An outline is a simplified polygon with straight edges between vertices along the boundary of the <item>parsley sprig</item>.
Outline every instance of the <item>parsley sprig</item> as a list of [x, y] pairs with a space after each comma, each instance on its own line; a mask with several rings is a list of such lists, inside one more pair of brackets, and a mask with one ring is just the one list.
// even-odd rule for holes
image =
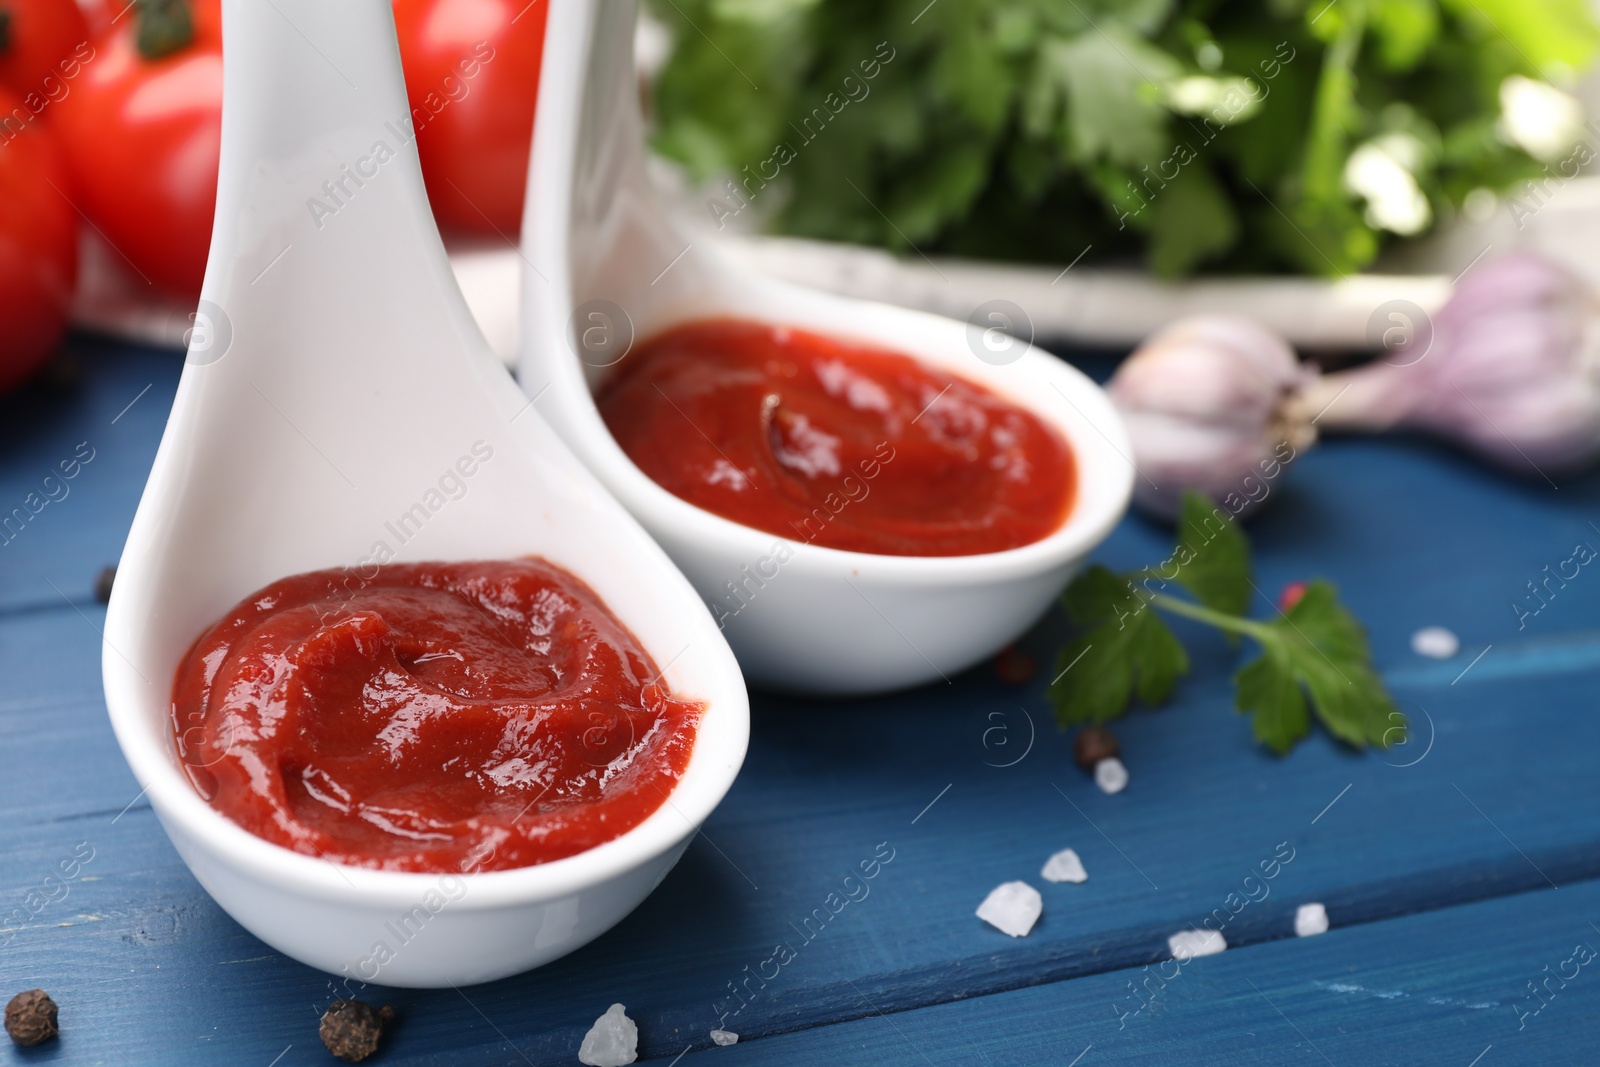
[[1235, 641], [1244, 636], [1259, 646], [1260, 654], [1235, 673], [1237, 710], [1252, 714], [1255, 738], [1281, 755], [1309, 733], [1312, 713], [1331, 734], [1354, 747], [1386, 747], [1403, 741], [1407, 726], [1372, 664], [1365, 632], [1327, 581], [1312, 581], [1293, 605], [1265, 621], [1245, 616], [1253, 589], [1248, 540], [1233, 518], [1197, 493], [1185, 496], [1174, 553], [1159, 565], [1119, 574], [1097, 565], [1076, 578], [1062, 597], [1068, 613], [1085, 631], [1062, 650], [1049, 693], [1062, 726], [1104, 723], [1125, 713], [1133, 696], [1150, 707], [1163, 703], [1190, 666], [1188, 653], [1159, 613], [1164, 612], [1215, 627]]
[[[1122, 263], [1139, 255], [1158, 275], [1279, 270], [1343, 277], [1371, 263], [1388, 243], [1452, 215], [1480, 188], [1509, 192], [1588, 158], [1537, 160], [1507, 135], [1500, 99], [1507, 78], [1573, 77], [1586, 69], [1600, 48], [1600, 30], [1584, 0], [773, 0], [653, 0], [675, 43], [654, 92], [655, 149], [709, 184], [705, 196], [728, 205], [705, 215], [721, 224], [727, 210], [786, 234], [883, 246], [900, 253], [1046, 262]], [[1376, 155], [1428, 209], [1384, 222], [1344, 175]], [[1579, 137], [1557, 159], [1589, 143]]]

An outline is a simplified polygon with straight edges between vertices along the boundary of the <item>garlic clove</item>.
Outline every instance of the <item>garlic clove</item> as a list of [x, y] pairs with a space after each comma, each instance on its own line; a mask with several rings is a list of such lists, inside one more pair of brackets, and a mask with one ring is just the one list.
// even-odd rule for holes
[[1204, 315], [1177, 321], [1152, 335], [1120, 366], [1107, 387], [1127, 423], [1140, 478], [1136, 483], [1135, 504], [1158, 518], [1175, 518], [1185, 490], [1199, 491], [1239, 515], [1253, 509], [1268, 494], [1265, 486], [1297, 452], [1314, 441], [1315, 432], [1297, 398], [1315, 372], [1302, 368], [1288, 344], [1262, 325], [1242, 316]]
[[[1592, 463], [1600, 451], [1600, 391], [1547, 384], [1512, 390], [1492, 405], [1478, 404], [1470, 410], [1458, 407], [1449, 418], [1449, 436], [1509, 470], [1530, 475], [1578, 470]], [[1442, 410], [1430, 412], [1435, 428], [1443, 429], [1448, 418]]]
[[1378, 430], [1393, 427], [1420, 429], [1449, 439], [1509, 470], [1535, 476], [1583, 468], [1600, 457], [1600, 309], [1584, 282], [1564, 268], [1533, 253], [1518, 251], [1472, 268], [1432, 320], [1432, 342], [1424, 353], [1398, 362], [1383, 361], [1322, 378], [1306, 401], [1315, 407], [1327, 406], [1319, 425], [1340, 429]]
[[1113, 395], [1137, 399], [1138, 409], [1197, 419], [1202, 422], [1236, 425], [1255, 425], [1269, 417], [1277, 402], [1279, 390], [1277, 382], [1265, 375], [1239, 372], [1240, 358], [1227, 351], [1210, 347], [1200, 340], [1187, 338], [1179, 341], [1169, 339], [1161, 342], [1166, 353], [1181, 346], [1181, 355], [1165, 359], [1147, 358], [1132, 360], [1113, 382]]

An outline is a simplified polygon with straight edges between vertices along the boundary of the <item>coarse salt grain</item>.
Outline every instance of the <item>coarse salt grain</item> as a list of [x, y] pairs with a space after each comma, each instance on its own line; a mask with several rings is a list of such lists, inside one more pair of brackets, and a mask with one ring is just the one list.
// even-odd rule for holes
[[1449, 659], [1455, 656], [1459, 650], [1460, 644], [1459, 638], [1451, 630], [1441, 627], [1433, 626], [1417, 630], [1411, 637], [1411, 647], [1416, 654], [1435, 659]]
[[1173, 958], [1181, 962], [1194, 958], [1220, 953], [1227, 948], [1227, 944], [1221, 932], [1207, 930], [1191, 929], [1172, 934], [1168, 939], [1168, 946]]
[[579, 1061], [591, 1067], [623, 1067], [637, 1060], [637, 1026], [626, 1014], [623, 1004], [615, 1003], [599, 1018], [583, 1038], [578, 1055]]
[[1129, 775], [1123, 763], [1116, 756], [1098, 761], [1094, 769], [1094, 776], [1097, 786], [1106, 794], [1115, 794], [1120, 792], [1128, 785]]
[[1320, 903], [1310, 903], [1299, 906], [1296, 913], [1294, 927], [1296, 935], [1302, 937], [1318, 935], [1326, 932], [1329, 928], [1329, 922], [1325, 907]]
[[976, 911], [976, 916], [1012, 937], [1023, 937], [1029, 933], [1042, 913], [1042, 899], [1038, 891], [1025, 882], [1013, 881], [999, 885], [991, 891]]
[[710, 1031], [710, 1036], [715, 1045], [722, 1047], [729, 1046], [737, 1043], [739, 1039], [739, 1035], [733, 1032], [717, 1029]]
[[1064, 882], [1081, 883], [1087, 880], [1087, 874], [1079, 856], [1074, 850], [1069, 848], [1057, 852], [1048, 859], [1041, 872], [1041, 876], [1048, 881], [1056, 883]]

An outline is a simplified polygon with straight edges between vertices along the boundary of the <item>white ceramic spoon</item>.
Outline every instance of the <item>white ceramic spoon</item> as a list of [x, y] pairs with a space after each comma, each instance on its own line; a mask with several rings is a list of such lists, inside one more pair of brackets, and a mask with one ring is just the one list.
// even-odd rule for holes
[[[1123, 425], [1105, 394], [1079, 371], [1031, 345], [949, 319], [822, 293], [735, 270], [668, 224], [652, 199], [643, 167], [642, 132], [632, 54], [635, 5], [631, 0], [551, 0], [523, 241], [534, 270], [525, 273], [520, 377], [523, 387], [575, 451], [664, 547], [717, 613], [748, 677], [777, 686], [824, 693], [866, 693], [945, 678], [989, 655], [1029, 627], [1125, 511], [1135, 471]], [[900, 557], [838, 551], [751, 529], [701, 510], [657, 486], [627, 458], [605, 427], [591, 395], [609, 365], [625, 357], [627, 343], [686, 320], [724, 315], [784, 324], [896, 349], [988, 387], [1037, 413], [1064, 433], [1078, 460], [1078, 499], [1065, 525], [1041, 541], [1009, 551], [966, 557]]]
[[[621, 919], [662, 879], [735, 777], [746, 747], [749, 708], [737, 665], [703, 604], [661, 551], [576, 461], [492, 357], [452, 278], [420, 180], [388, 0], [224, 0], [225, 100], [216, 222], [196, 330], [168, 425], [124, 552], [106, 622], [103, 670], [109, 714], [127, 759], [181, 857], [221, 906], [265, 942], [310, 965], [386, 985], [425, 986], [479, 982], [530, 968], [581, 946]], [[178, 767], [169, 707], [176, 664], [198, 634], [247, 593], [294, 572], [375, 562], [389, 554], [405, 561], [543, 556], [586, 580], [650, 651], [674, 691], [707, 704], [691, 761], [668, 803], [633, 830], [586, 853], [535, 867], [457, 878], [345, 868], [268, 844], [203, 803]]]

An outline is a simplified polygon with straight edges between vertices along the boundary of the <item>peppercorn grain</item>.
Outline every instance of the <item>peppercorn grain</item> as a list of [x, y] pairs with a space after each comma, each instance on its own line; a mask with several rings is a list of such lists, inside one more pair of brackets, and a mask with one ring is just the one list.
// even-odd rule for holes
[[334, 1056], [348, 1063], [360, 1062], [376, 1051], [384, 1029], [393, 1019], [395, 1013], [390, 1005], [377, 1009], [364, 1002], [351, 999], [341, 999], [333, 1001], [322, 1017], [319, 1026], [319, 1035], [323, 1043]]
[[94, 594], [97, 601], [104, 604], [109, 603], [116, 575], [117, 568], [112, 565], [107, 565], [98, 572], [95, 581]]
[[41, 989], [33, 989], [16, 994], [7, 1005], [4, 1014], [4, 1025], [7, 1033], [15, 1044], [25, 1047], [37, 1046], [55, 1037], [59, 1033], [57, 1004]]
[[1092, 772], [1100, 761], [1120, 756], [1120, 745], [1114, 734], [1103, 726], [1091, 725], [1083, 728], [1076, 737], [1074, 744], [1074, 759], [1084, 770]]

